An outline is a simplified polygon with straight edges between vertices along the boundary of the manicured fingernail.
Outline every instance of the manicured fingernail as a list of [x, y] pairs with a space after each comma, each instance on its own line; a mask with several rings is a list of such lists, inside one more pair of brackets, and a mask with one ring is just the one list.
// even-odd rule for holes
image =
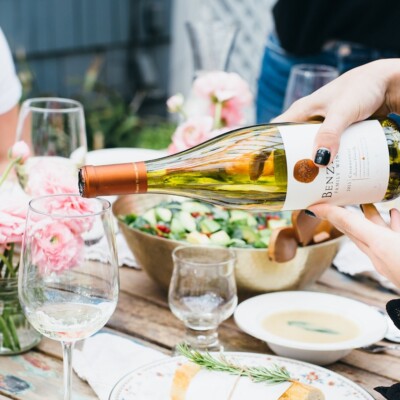
[[324, 166], [328, 165], [328, 164], [330, 160], [331, 154], [329, 150], [325, 148], [319, 148], [316, 153], [315, 159], [314, 160], [315, 164], [323, 165]]
[[316, 217], [316, 215], [311, 211], [307, 209], [305, 210], [305, 214], [311, 217]]

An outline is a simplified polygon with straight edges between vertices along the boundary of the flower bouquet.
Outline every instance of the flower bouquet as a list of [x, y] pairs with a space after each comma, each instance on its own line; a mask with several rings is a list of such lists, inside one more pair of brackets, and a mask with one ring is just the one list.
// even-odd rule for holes
[[[20, 258], [20, 248], [23, 238], [26, 222], [29, 199], [34, 197], [64, 193], [73, 193], [77, 191], [77, 174], [72, 171], [70, 166], [61, 157], [41, 157], [35, 160], [30, 160], [30, 151], [25, 142], [16, 142], [9, 153], [10, 162], [0, 178], [0, 354], [13, 354], [28, 350], [37, 344], [40, 340], [40, 334], [30, 326], [23, 313], [18, 297], [18, 274]], [[46, 226], [45, 220], [39, 225], [36, 234], [37, 239], [33, 244], [36, 265], [42, 269], [51, 268], [54, 273], [58, 273], [60, 268], [68, 268], [69, 265], [76, 264], [76, 257], [82, 244], [82, 240], [77, 233], [83, 227], [77, 226], [77, 221], [72, 219], [65, 223], [61, 220], [58, 225]], [[61, 212], [67, 209], [77, 215], [84, 214], [87, 210], [80, 198], [71, 196], [61, 203], [55, 197], [50, 206]], [[7, 179], [15, 168], [21, 186]], [[35, 161], [35, 168], [29, 168], [29, 178], [26, 172], [26, 165], [31, 161]]]
[[0, 177], [0, 354], [12, 354], [27, 350], [39, 342], [40, 336], [28, 323], [22, 311], [18, 298], [18, 283], [19, 251], [23, 236], [29, 197], [17, 186], [9, 185], [7, 181], [9, 174], [15, 166], [23, 164], [29, 156], [29, 147], [23, 142], [17, 142], [9, 153], [10, 161], [6, 169]]
[[253, 98], [248, 84], [236, 73], [230, 73], [222, 71], [211, 71], [202, 73], [199, 77], [194, 80], [191, 93], [191, 98], [186, 103], [182, 94], [177, 94], [171, 97], [167, 101], [167, 105], [169, 112], [179, 114], [183, 121], [178, 125], [172, 136], [172, 142], [168, 149], [170, 154], [185, 150], [225, 132], [239, 127], [245, 123], [245, 115], [246, 109], [252, 102]]

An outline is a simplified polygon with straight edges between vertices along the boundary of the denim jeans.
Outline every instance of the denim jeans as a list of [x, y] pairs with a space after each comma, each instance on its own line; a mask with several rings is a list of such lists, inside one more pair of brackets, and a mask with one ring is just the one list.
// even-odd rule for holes
[[381, 51], [353, 43], [336, 41], [328, 43], [319, 54], [307, 56], [295, 56], [288, 53], [280, 46], [279, 40], [274, 32], [269, 35], [264, 54], [258, 84], [258, 89], [256, 105], [256, 113], [257, 123], [264, 123], [279, 115], [282, 111], [286, 88], [288, 81], [291, 69], [295, 65], [304, 63], [329, 65], [337, 68], [340, 74], [366, 63], [382, 58], [387, 58], [400, 57], [400, 52], [390, 51]]

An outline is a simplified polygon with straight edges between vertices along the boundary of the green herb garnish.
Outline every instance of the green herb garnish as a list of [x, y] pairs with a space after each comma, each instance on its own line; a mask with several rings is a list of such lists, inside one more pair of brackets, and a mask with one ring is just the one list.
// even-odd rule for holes
[[228, 360], [222, 354], [218, 356], [218, 358], [211, 355], [207, 352], [202, 353], [192, 349], [186, 344], [181, 344], [176, 347], [178, 352], [192, 362], [210, 371], [215, 371], [226, 372], [232, 375], [245, 376], [256, 382], [264, 382], [268, 384], [277, 384], [293, 380], [286, 368], [274, 364], [271, 368], [261, 367], [253, 367], [235, 364]]

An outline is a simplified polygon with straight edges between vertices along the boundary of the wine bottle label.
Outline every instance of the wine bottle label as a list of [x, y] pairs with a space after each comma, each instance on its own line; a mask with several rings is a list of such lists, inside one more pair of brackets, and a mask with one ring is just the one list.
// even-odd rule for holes
[[314, 139], [321, 124], [293, 125], [279, 127], [286, 153], [288, 177], [287, 194], [283, 209], [290, 210], [304, 208], [317, 203], [327, 203], [339, 205], [350, 204], [360, 204], [378, 202], [383, 199], [387, 189], [389, 177], [389, 155], [387, 143], [383, 129], [377, 120], [359, 122], [351, 126], [343, 133], [338, 154], [327, 167], [318, 167], [313, 163], [312, 154]]

